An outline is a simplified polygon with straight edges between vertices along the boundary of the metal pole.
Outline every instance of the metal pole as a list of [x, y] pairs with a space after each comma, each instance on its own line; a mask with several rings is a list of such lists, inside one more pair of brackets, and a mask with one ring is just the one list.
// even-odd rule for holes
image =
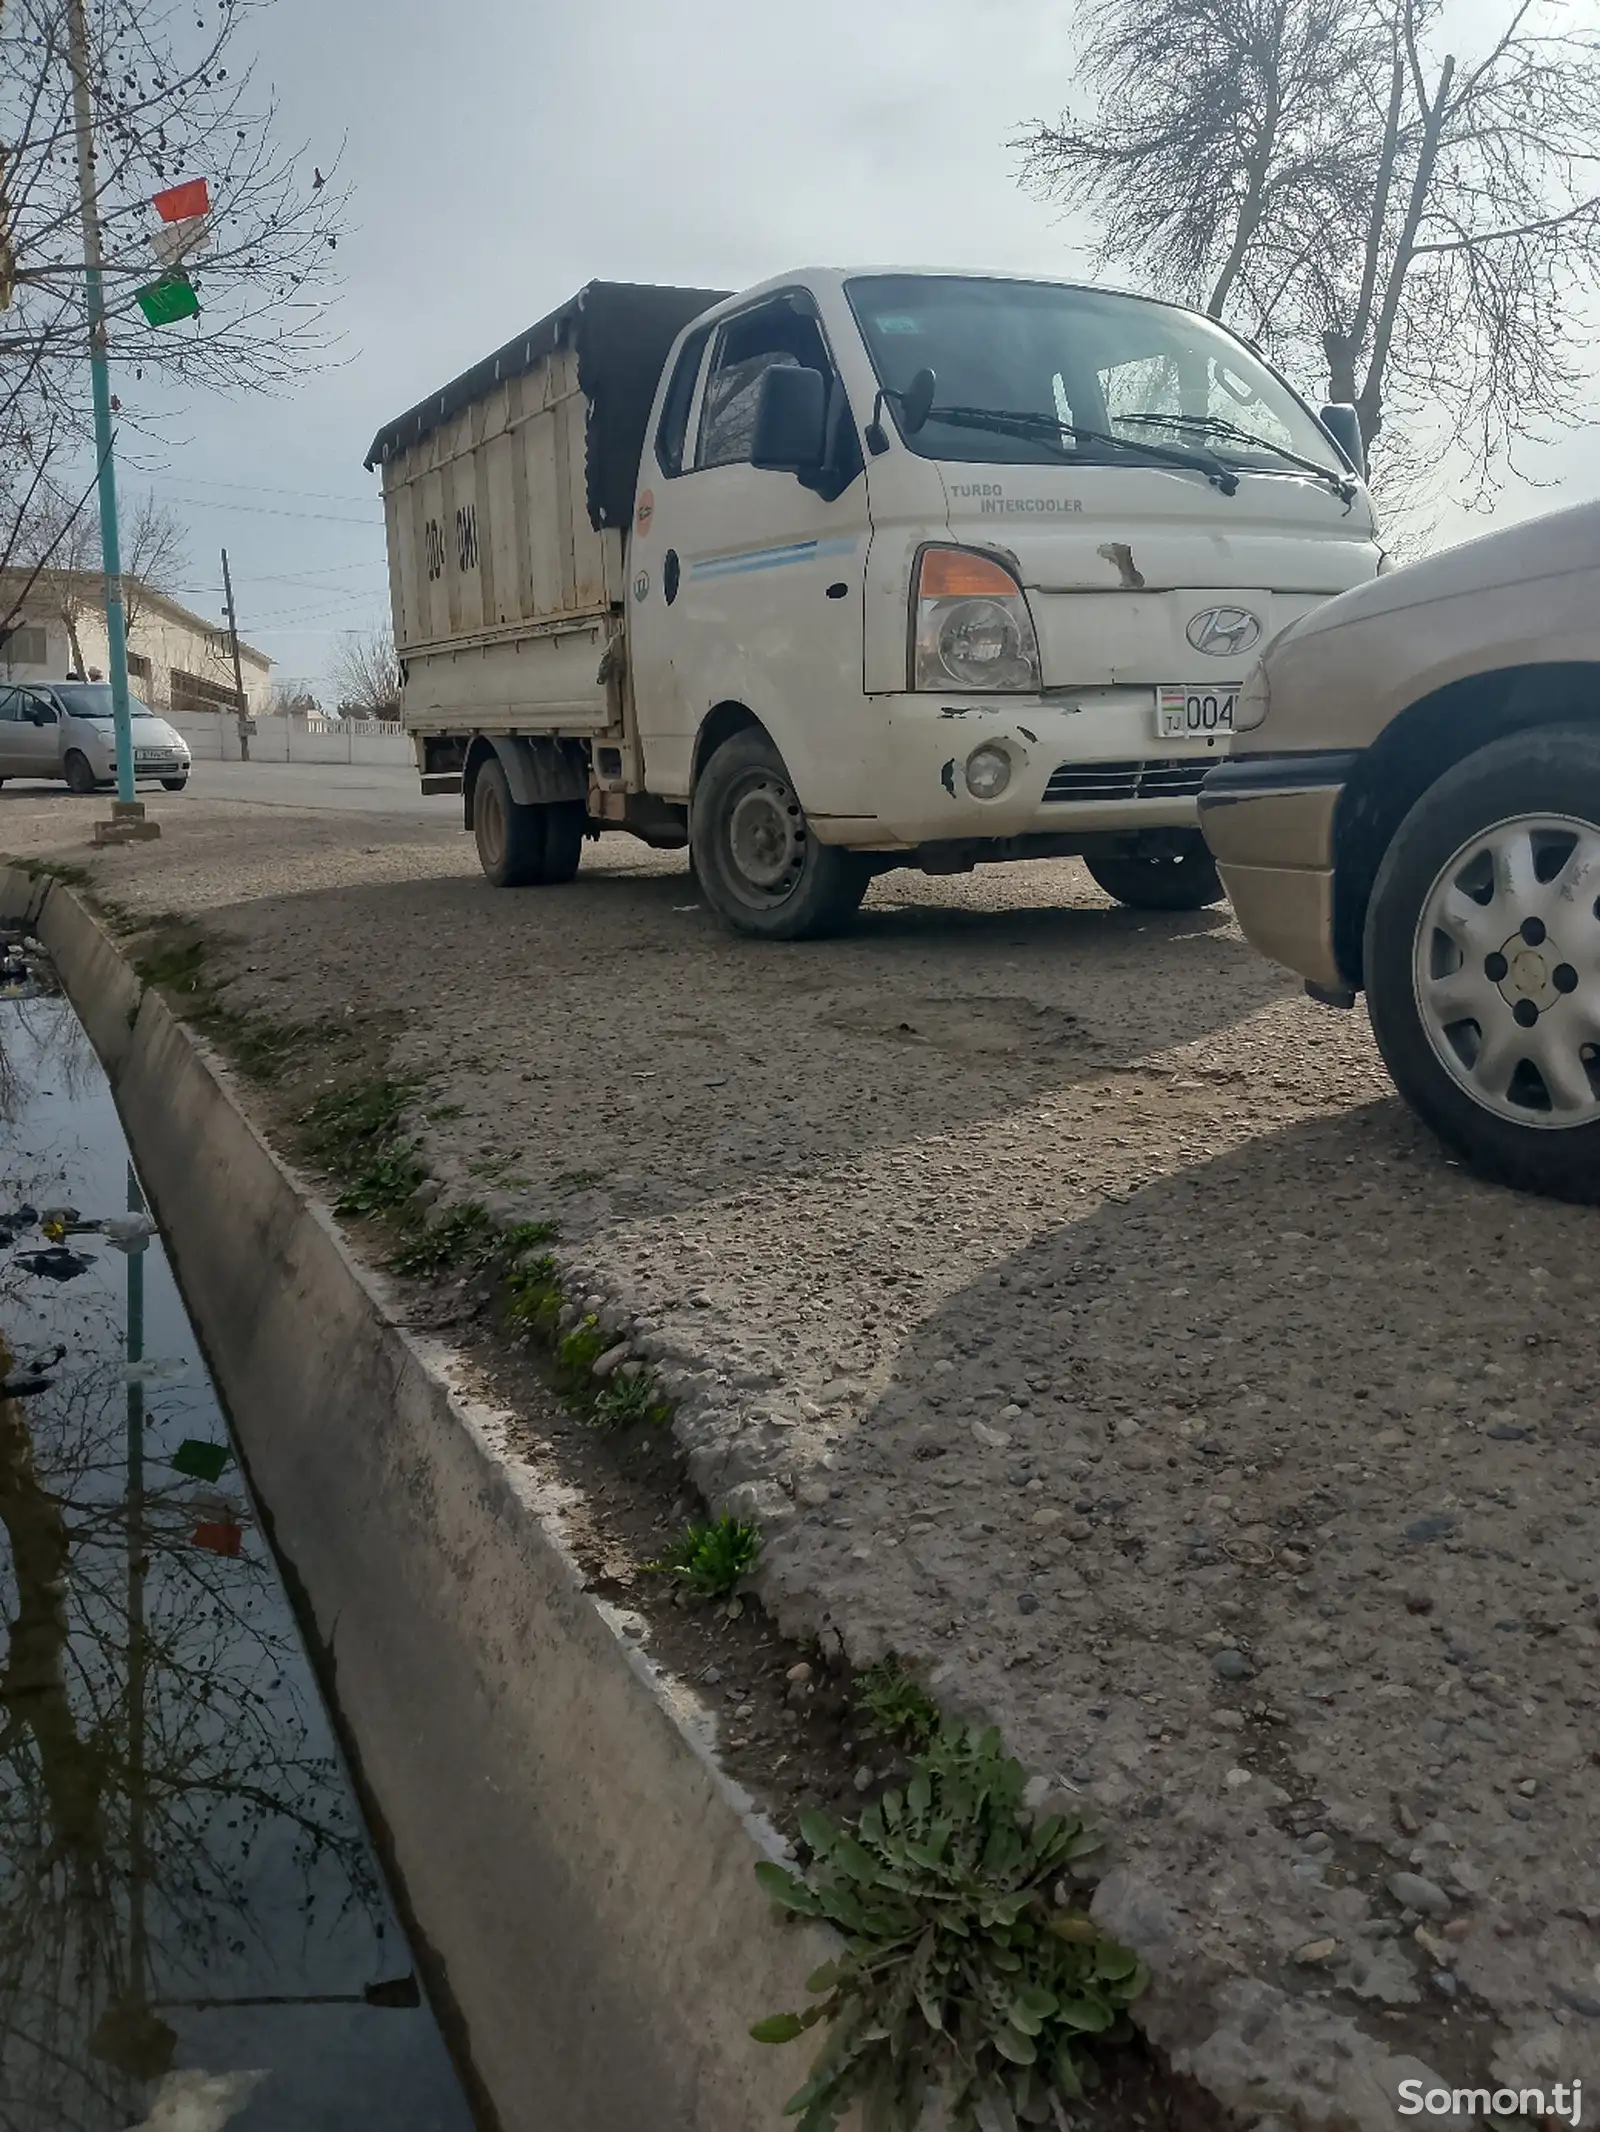
[[84, 252], [84, 270], [99, 499], [106, 622], [117, 767], [117, 798], [123, 808], [131, 807], [135, 795], [130, 718], [126, 639], [115, 479], [107, 335], [103, 290], [101, 241], [95, 172], [87, 22], [83, 0], [67, 0], [70, 67], [72, 72], [77, 167]]
[[225, 548], [221, 553], [227, 615], [237, 702], [236, 708], [237, 726], [242, 761], [248, 762], [250, 758], [247, 710], [244, 693], [239, 645], [228, 555]]
[[[146, 1781], [145, 1754], [146, 1639], [145, 1616], [146, 1538], [144, 1527], [144, 1394], [142, 1382], [131, 1378], [126, 1387], [128, 1695], [129, 1733], [127, 1792], [129, 1843], [130, 1996], [136, 2004], [144, 2004], [149, 1962], [145, 1891], [149, 1865], [146, 1853]], [[136, 1238], [127, 1256], [126, 1355], [129, 1364], [141, 1361], [144, 1353], [144, 1247]], [[127, 1166], [127, 1203], [130, 1214], [147, 1211], [132, 1163]]]

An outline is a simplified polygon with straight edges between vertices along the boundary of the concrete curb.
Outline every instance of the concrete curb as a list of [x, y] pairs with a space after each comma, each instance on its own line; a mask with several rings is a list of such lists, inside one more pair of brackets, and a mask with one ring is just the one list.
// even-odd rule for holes
[[562, 1536], [562, 1499], [508, 1455], [504, 1425], [450, 1388], [448, 1350], [416, 1340], [387, 1317], [382, 1283], [351, 1258], [326, 1211], [258, 1136], [228, 1091], [226, 1072], [138, 979], [77, 896], [12, 870], [0, 880], [0, 911], [38, 932], [107, 1069], [128, 1135], [257, 1486], [329, 1658], [366, 1787], [383, 1818], [417, 1926], [443, 1965], [478, 2074], [506, 2132], [756, 2132], [782, 2124], [782, 2101], [803, 2079], [806, 2054], [752, 2044], [749, 2021], [803, 2000], [803, 1977], [827, 1952], [821, 1933], [778, 1924], [751, 1867], [780, 1851], [774, 1831], [710, 1759], [708, 1730], [686, 1690], [656, 1670], [635, 1639], [642, 1626], [590, 1597]]

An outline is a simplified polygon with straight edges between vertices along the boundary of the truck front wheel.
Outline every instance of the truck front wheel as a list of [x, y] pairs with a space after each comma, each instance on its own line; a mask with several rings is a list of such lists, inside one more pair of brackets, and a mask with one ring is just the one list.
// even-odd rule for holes
[[553, 885], [570, 881], [578, 871], [586, 816], [581, 801], [522, 805], [513, 801], [505, 769], [497, 758], [482, 764], [473, 791], [473, 833], [482, 871], [494, 886]]
[[1101, 849], [1084, 852], [1084, 865], [1103, 892], [1131, 908], [1156, 911], [1193, 911], [1222, 902], [1224, 894], [1216, 867], [1199, 831], [1159, 832], [1149, 838], [1118, 840]]
[[790, 940], [820, 937], [843, 929], [859, 907], [871, 873], [858, 854], [823, 844], [813, 836], [780, 756], [763, 734], [747, 729], [734, 735], [712, 755], [696, 785], [691, 813], [691, 853], [701, 888], [712, 908], [733, 930], [759, 938]]

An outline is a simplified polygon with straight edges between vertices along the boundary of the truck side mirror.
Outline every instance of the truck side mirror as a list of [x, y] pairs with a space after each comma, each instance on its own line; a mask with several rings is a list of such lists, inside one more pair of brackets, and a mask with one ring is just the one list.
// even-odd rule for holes
[[769, 369], [762, 378], [758, 398], [750, 462], [759, 469], [802, 474], [813, 472], [821, 466], [826, 448], [827, 380], [815, 369], [786, 365]]
[[1353, 469], [1364, 478], [1367, 471], [1365, 448], [1358, 411], [1355, 406], [1345, 403], [1331, 403], [1320, 410], [1320, 423], [1339, 448]]

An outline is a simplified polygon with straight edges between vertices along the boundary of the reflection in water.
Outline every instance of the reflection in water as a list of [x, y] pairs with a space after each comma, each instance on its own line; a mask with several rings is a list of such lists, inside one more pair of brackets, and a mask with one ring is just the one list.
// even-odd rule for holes
[[[0, 1677], [0, 2132], [208, 2132], [226, 2125], [244, 2132], [465, 2132], [470, 2122], [376, 1869], [273, 1563], [159, 1243], [139, 1236], [142, 1199], [99, 1068], [66, 1004], [37, 998], [0, 1002], [0, 1247], [0, 1510], [10, 1561], [0, 1565], [0, 1612], [9, 1630]], [[53, 1236], [89, 1263], [69, 1279], [23, 1268]]]

